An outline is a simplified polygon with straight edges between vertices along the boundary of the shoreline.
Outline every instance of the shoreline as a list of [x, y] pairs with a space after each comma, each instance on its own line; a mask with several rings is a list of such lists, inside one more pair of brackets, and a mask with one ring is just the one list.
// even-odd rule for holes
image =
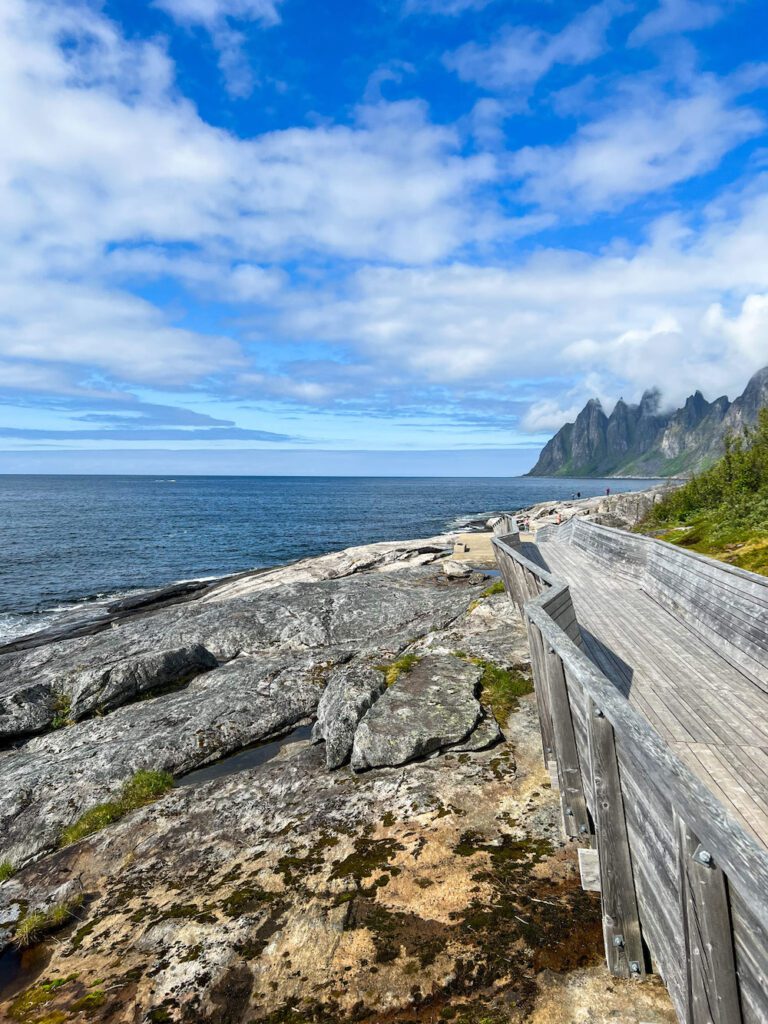
[[[177, 580], [161, 586], [141, 588], [104, 597], [83, 597], [66, 608], [21, 613], [5, 612], [7, 616], [15, 615], [32, 625], [37, 616], [47, 618], [48, 625], [13, 634], [0, 642], [0, 655], [30, 649], [61, 640], [94, 635], [129, 617], [210, 596], [217, 590], [262, 575], [283, 570], [301, 563], [337, 555], [344, 551], [381, 544], [407, 544], [413, 539], [403, 538], [396, 540], [374, 541], [352, 547], [327, 550], [302, 558], [215, 576]], [[559, 514], [564, 521], [573, 515], [606, 516], [614, 520], [606, 525], [635, 524], [621, 514], [636, 505], [635, 496], [661, 493], [670, 484], [664, 484], [642, 491], [617, 491], [611, 494], [578, 499], [556, 499], [488, 513], [469, 513], [452, 517], [436, 537], [446, 538], [446, 548], [454, 547], [454, 556], [461, 561], [472, 561], [473, 557], [486, 564], [494, 560], [489, 547], [471, 539], [489, 531], [495, 518], [504, 513], [513, 514], [522, 524], [530, 519], [533, 530], [556, 522]], [[456, 549], [464, 542], [465, 550]]]

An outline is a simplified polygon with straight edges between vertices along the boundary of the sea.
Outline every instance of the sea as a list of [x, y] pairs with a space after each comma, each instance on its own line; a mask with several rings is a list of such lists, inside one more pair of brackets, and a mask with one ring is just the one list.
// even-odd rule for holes
[[655, 480], [579, 480], [519, 477], [502, 478], [264, 477], [181, 476], [177, 477], [122, 476], [0, 475], [0, 643], [98, 609], [94, 606], [178, 582], [211, 579], [246, 570], [277, 565], [351, 546], [379, 541], [426, 537], [467, 526], [500, 511], [515, 511], [540, 501], [566, 499], [579, 492], [586, 497], [613, 491], [643, 490]]

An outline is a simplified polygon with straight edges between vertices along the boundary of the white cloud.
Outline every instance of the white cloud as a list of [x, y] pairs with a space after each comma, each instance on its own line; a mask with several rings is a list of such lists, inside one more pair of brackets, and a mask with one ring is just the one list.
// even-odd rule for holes
[[461, 135], [453, 128], [431, 125], [423, 103], [382, 104], [361, 108], [356, 124], [285, 130], [243, 140], [205, 123], [192, 106], [173, 92], [173, 67], [158, 44], [126, 42], [111, 23], [84, 6], [60, 8], [8, 0], [0, 12], [0, 134], [10, 143], [0, 149], [0, 256], [6, 277], [0, 355], [92, 366], [128, 380], [179, 382], [217, 372], [237, 358], [234, 344], [174, 327], [159, 309], [114, 287], [120, 275], [161, 274], [200, 285], [219, 298], [263, 303], [283, 287], [286, 275], [268, 264], [310, 254], [340, 258], [420, 262], [443, 258], [489, 225], [477, 211], [473, 192], [497, 173], [490, 156], [463, 157]]
[[4, 309], [0, 329], [0, 354], [32, 364], [46, 362], [83, 367], [98, 366], [103, 373], [134, 382], [177, 385], [240, 365], [243, 361], [236, 345], [226, 338], [201, 334], [168, 325], [159, 310], [146, 301], [125, 293], [66, 282], [47, 281], [40, 295], [37, 288], [26, 287], [22, 279], [11, 277], [0, 283], [0, 308]]
[[455, 71], [464, 81], [472, 81], [487, 89], [496, 91], [511, 90], [525, 94], [557, 64], [580, 65], [593, 60], [604, 51], [606, 31], [614, 17], [626, 8], [615, 0], [606, 0], [589, 8], [570, 22], [558, 33], [551, 34], [528, 26], [507, 27], [488, 47], [472, 42], [465, 44], [444, 58], [447, 67]]
[[279, 22], [279, 8], [283, 0], [154, 0], [156, 6], [164, 10], [180, 23], [202, 25], [211, 28], [228, 18], [246, 21], [252, 21], [267, 25], [273, 25]]
[[405, 0], [403, 7], [405, 14], [426, 13], [445, 16], [457, 16], [469, 10], [481, 10], [490, 4], [493, 0]]
[[628, 41], [632, 44], [641, 45], [657, 37], [701, 29], [716, 24], [732, 4], [725, 2], [707, 2], [707, 0], [661, 0], [658, 7], [645, 16], [631, 34]]
[[658, 222], [647, 243], [632, 254], [588, 256], [554, 250], [538, 252], [516, 269], [455, 265], [433, 268], [368, 268], [357, 273], [353, 290], [335, 302], [295, 295], [283, 315], [283, 331], [294, 337], [320, 337], [354, 349], [358, 357], [382, 366], [396, 366], [402, 378], [444, 384], [457, 395], [480, 384], [492, 388], [510, 378], [541, 382], [526, 425], [537, 430], [553, 422], [559, 408], [566, 415], [592, 394], [636, 399], [646, 387], [661, 385], [669, 402], [678, 402], [698, 387], [711, 397], [740, 392], [750, 374], [768, 361], [768, 181], [741, 200], [737, 216], [726, 221], [718, 215], [697, 235], [673, 218]]
[[564, 408], [556, 399], [542, 399], [532, 404], [522, 419], [521, 424], [522, 428], [530, 433], [549, 432], [555, 432], [567, 422], [573, 422], [579, 411], [583, 407], [583, 403], [578, 403]]
[[672, 97], [652, 83], [637, 82], [618, 98], [614, 111], [583, 126], [571, 140], [561, 147], [525, 147], [511, 158], [512, 171], [525, 181], [521, 194], [526, 200], [548, 208], [571, 208], [583, 213], [614, 208], [645, 194], [663, 189], [714, 169], [729, 150], [765, 131], [765, 119], [755, 110], [735, 104], [731, 87], [705, 75], [693, 80], [687, 95]]
[[233, 26], [238, 23], [252, 22], [262, 27], [272, 27], [280, 22], [279, 10], [282, 0], [154, 0], [155, 5], [165, 11], [180, 24], [191, 27], [201, 26], [208, 32], [219, 55], [219, 64], [228, 92], [233, 96], [243, 98], [250, 95], [255, 85], [254, 75], [244, 50], [245, 36]]

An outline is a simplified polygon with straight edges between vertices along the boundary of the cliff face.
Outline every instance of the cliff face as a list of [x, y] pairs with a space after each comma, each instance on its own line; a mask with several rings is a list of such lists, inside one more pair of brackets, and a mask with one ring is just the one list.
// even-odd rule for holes
[[627, 404], [620, 398], [610, 416], [606, 416], [598, 400], [591, 399], [572, 424], [565, 424], [545, 446], [529, 476], [672, 476], [690, 473], [705, 468], [723, 452], [723, 439], [728, 432], [739, 432], [756, 422], [759, 409], [768, 405], [768, 366], [752, 377], [742, 395], [731, 402], [724, 395], [709, 403], [699, 390], [687, 399], [683, 407], [671, 413], [659, 413], [660, 394], [657, 389], [646, 391], [638, 405]]

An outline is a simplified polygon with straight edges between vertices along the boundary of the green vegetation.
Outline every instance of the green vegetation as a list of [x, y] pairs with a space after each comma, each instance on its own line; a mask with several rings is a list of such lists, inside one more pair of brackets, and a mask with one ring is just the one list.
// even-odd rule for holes
[[83, 904], [83, 894], [77, 894], [53, 905], [46, 910], [38, 910], [27, 914], [20, 920], [15, 929], [14, 938], [15, 943], [18, 948], [26, 948], [36, 944], [44, 935], [59, 930], [73, 920], [77, 911]]
[[74, 724], [71, 713], [71, 697], [67, 694], [61, 691], [56, 691], [54, 694], [52, 707], [53, 715], [51, 722], [51, 728], [55, 730]]
[[0, 883], [1, 883], [9, 879], [15, 874], [16, 870], [12, 863], [6, 859], [1, 861], [0, 862]]
[[504, 584], [502, 580], [498, 580], [482, 591], [479, 596], [468, 605], [467, 610], [468, 615], [480, 605], [482, 600], [494, 595], [504, 592]]
[[480, 598], [486, 598], [498, 594], [504, 593], [505, 588], [503, 580], [499, 579], [480, 593]]
[[760, 410], [757, 427], [745, 431], [744, 435], [727, 437], [725, 455], [710, 468], [690, 480], [686, 485], [674, 490], [652, 509], [638, 529], [671, 542], [752, 571], [768, 575], [768, 408]]
[[84, 813], [74, 824], [63, 830], [60, 841], [60, 846], [68, 846], [118, 820], [131, 811], [157, 799], [173, 787], [173, 776], [167, 772], [147, 770], [140, 770], [123, 787], [120, 797], [116, 800], [97, 805]]
[[477, 657], [472, 657], [461, 651], [453, 651], [454, 656], [483, 668], [483, 674], [480, 681], [481, 688], [480, 701], [490, 707], [499, 725], [503, 728], [510, 714], [518, 709], [518, 698], [534, 691], [531, 679], [518, 671], [505, 669], [496, 664]]
[[411, 670], [421, 659], [420, 655], [412, 654], [408, 654], [391, 663], [377, 666], [377, 668], [385, 673], [386, 686], [393, 686], [401, 675]]

